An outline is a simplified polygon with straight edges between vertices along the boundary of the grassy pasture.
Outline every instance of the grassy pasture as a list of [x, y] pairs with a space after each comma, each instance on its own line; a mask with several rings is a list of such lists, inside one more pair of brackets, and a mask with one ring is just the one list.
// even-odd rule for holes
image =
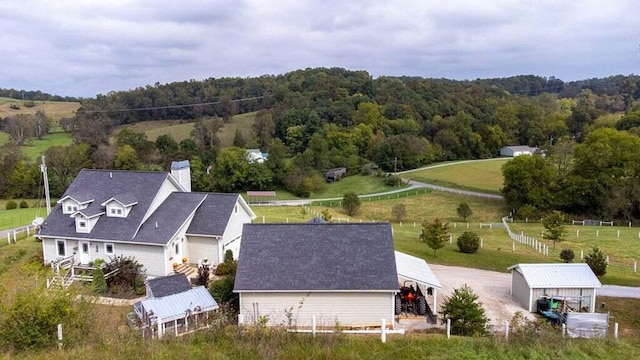
[[[34, 101], [35, 106], [31, 107], [24, 106], [24, 102], [25, 101], [7, 98], [0, 98], [0, 117], [5, 117], [20, 114], [34, 114], [39, 110], [44, 111], [46, 115], [50, 117], [55, 121], [59, 120], [60, 118], [73, 116], [80, 106], [80, 103], [76, 102], [39, 101]], [[11, 104], [16, 104], [21, 108], [17, 110], [11, 109]]]
[[52, 133], [44, 136], [42, 140], [38, 140], [37, 138], [34, 138], [27, 143], [27, 144], [20, 147], [23, 153], [31, 159], [31, 161], [36, 162], [38, 157], [42, 155], [47, 149], [53, 146], [70, 146], [73, 142], [73, 140], [70, 133], [64, 133]]
[[[157, 121], [147, 121], [134, 124], [124, 125], [118, 128], [115, 133], [120, 129], [127, 128], [137, 132], [143, 132], [147, 135], [147, 139], [151, 141], [155, 141], [159, 135], [170, 135], [178, 142], [189, 138], [194, 125], [194, 122], [185, 122], [185, 120], [161, 120]], [[252, 147], [251, 140], [253, 136], [253, 131], [252, 127], [255, 122], [255, 118], [256, 112], [235, 115], [229, 123], [225, 123], [218, 135], [222, 147], [229, 147], [233, 145], [233, 141], [235, 137], [236, 129], [240, 128], [248, 145]]]
[[501, 158], [479, 161], [465, 162], [458, 162], [434, 165], [415, 171], [405, 172], [401, 176], [408, 179], [473, 191], [478, 191], [499, 194], [503, 185], [502, 166], [511, 158]]

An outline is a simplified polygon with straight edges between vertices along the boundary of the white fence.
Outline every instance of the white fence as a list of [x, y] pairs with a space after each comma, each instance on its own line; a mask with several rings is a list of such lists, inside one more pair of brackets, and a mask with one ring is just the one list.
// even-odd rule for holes
[[508, 234], [511, 239], [520, 243], [528, 245], [535, 249], [538, 252], [544, 255], [548, 255], [549, 250], [548, 246], [544, 243], [532, 237], [526, 236], [522, 232], [519, 234], [514, 233], [510, 228], [507, 223], [507, 217], [502, 217], [502, 224], [507, 231]]
[[17, 239], [22, 239], [30, 236], [34, 234], [36, 230], [36, 226], [30, 225], [28, 225], [23, 228], [14, 229], [10, 231], [7, 232], [7, 243], [16, 243]]

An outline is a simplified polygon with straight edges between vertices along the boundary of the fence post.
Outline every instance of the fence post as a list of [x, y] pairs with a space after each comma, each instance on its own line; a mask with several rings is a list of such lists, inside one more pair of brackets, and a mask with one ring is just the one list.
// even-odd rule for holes
[[58, 324], [57, 327], [58, 344], [58, 348], [61, 349], [62, 349], [63, 343], [63, 337], [62, 328], [62, 324]]
[[596, 233], [596, 237], [600, 236], [599, 235], [599, 230], [597, 230]]
[[617, 339], [618, 337], [618, 325], [617, 321], [614, 325], [614, 338]]
[[606, 261], [607, 265], [609, 265], [609, 257], [607, 254]]
[[313, 316], [312, 317], [312, 335], [315, 339], [316, 335], [316, 319], [315, 315]]
[[620, 230], [617, 230], [617, 236], [619, 239], [620, 235]]
[[13, 230], [13, 242], [16, 243], [17, 241], [17, 237], [16, 230]]
[[481, 236], [480, 241], [480, 248], [483, 248], [483, 239]]
[[580, 255], [581, 260], [585, 259], [584, 258], [584, 254], [582, 249]]
[[566, 323], [562, 323], [562, 336], [565, 337], [566, 331]]
[[515, 242], [512, 242], [512, 252], [515, 252]]
[[381, 341], [382, 343], [386, 343], [386, 320], [387, 319], [383, 318], [381, 320]]
[[450, 233], [449, 242], [451, 245], [452, 243], [453, 235], [451, 234]]
[[634, 265], [633, 270], [634, 268], [634, 273], [637, 273], [637, 261], [634, 261]]
[[447, 337], [449, 340], [451, 333], [451, 320], [452, 319], [448, 318], [446, 324], [446, 331]]
[[576, 232], [576, 237], [579, 237], [579, 228]]
[[505, 323], [505, 341], [508, 342], [509, 340], [509, 320], [506, 320]]

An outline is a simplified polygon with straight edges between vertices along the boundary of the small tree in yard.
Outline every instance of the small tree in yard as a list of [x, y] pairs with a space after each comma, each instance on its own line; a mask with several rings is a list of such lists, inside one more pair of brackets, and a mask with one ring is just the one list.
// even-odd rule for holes
[[548, 239], [553, 241], [553, 249], [555, 249], [556, 242], [560, 242], [564, 240], [565, 229], [563, 224], [564, 216], [560, 211], [554, 211], [542, 219], [542, 223], [545, 229], [544, 238]]
[[457, 240], [457, 245], [460, 251], [464, 253], [476, 253], [480, 246], [480, 239], [479, 235], [474, 232], [467, 231], [460, 235]]
[[575, 257], [574, 251], [571, 249], [566, 248], [568, 249], [563, 249], [560, 254], [560, 257], [563, 262], [567, 263], [571, 263]]
[[391, 211], [393, 219], [397, 222], [400, 222], [405, 220], [407, 213], [405, 205], [401, 203], [394, 205]]
[[584, 260], [589, 266], [592, 270], [596, 276], [602, 276], [606, 274], [606, 270], [608, 265], [606, 261], [606, 256], [597, 248], [599, 247], [594, 246], [592, 252], [586, 256]]
[[420, 239], [427, 244], [430, 248], [434, 250], [434, 257], [438, 255], [436, 255], [437, 250], [445, 246], [448, 239], [449, 233], [448, 234], [449, 228], [447, 223], [442, 223], [439, 218], [436, 218], [431, 222], [424, 221], [422, 224], [422, 230], [420, 235]]
[[361, 204], [360, 200], [358, 196], [358, 195], [353, 192], [348, 192], [344, 194], [344, 195], [342, 203], [342, 206], [346, 213], [350, 216], [356, 214]]
[[479, 335], [483, 335], [487, 333], [487, 327], [488, 319], [482, 306], [482, 303], [478, 301], [478, 297], [469, 286], [465, 284], [462, 288], [455, 289], [450, 297], [446, 298], [443, 304], [440, 312], [443, 324], [446, 324], [447, 319], [451, 319], [451, 333], [457, 335], [470, 336]]
[[458, 216], [462, 218], [466, 222], [468, 218], [472, 216], [473, 212], [468, 203], [464, 202], [463, 202], [458, 206], [457, 211]]

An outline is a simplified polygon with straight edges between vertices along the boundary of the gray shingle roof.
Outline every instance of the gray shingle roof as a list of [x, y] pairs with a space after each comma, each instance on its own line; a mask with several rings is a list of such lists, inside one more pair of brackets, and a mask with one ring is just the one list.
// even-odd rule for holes
[[53, 236], [77, 238], [102, 239], [118, 241], [130, 241], [141, 223], [144, 216], [160, 188], [169, 175], [164, 172], [147, 172], [96, 170], [82, 169], [62, 197], [69, 196], [75, 199], [94, 199], [83, 213], [94, 214], [103, 210], [102, 203], [118, 194], [131, 193], [136, 195], [137, 204], [133, 206], [127, 218], [114, 218], [103, 215], [89, 234], [76, 233], [74, 220], [61, 212], [61, 205], [57, 204], [45, 221], [40, 232], [40, 236]]
[[231, 215], [238, 200], [239, 194], [206, 193], [206, 198], [195, 215], [187, 231], [188, 234], [198, 235], [219, 236], [223, 235]]
[[179, 293], [190, 290], [191, 286], [187, 277], [183, 274], [176, 274], [174, 275], [160, 277], [148, 280], [147, 286], [151, 293], [147, 293], [147, 297], [162, 297]]
[[207, 194], [202, 193], [172, 192], [169, 196], [154, 212], [142, 226], [133, 240], [139, 243], [166, 244], [204, 200]]
[[242, 240], [234, 291], [330, 291], [351, 290], [358, 291], [367, 290], [396, 291], [398, 284], [391, 226], [387, 223], [349, 224], [244, 224]]

